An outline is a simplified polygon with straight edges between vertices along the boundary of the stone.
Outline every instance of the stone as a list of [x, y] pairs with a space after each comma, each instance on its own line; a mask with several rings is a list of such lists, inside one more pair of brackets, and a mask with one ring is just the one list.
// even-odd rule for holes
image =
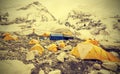
[[93, 65], [94, 68], [98, 70], [102, 69], [101, 68], [101, 65], [96, 63], [96, 64]]
[[98, 74], [110, 74], [110, 71], [102, 69], [101, 70], [96, 73]]
[[4, 61], [0, 61], [0, 67], [1, 65], [0, 70], [0, 74], [31, 74], [31, 69], [35, 68], [36, 67], [32, 64], [25, 64], [21, 61], [17, 60], [2, 60]]
[[120, 19], [118, 19], [118, 22], [120, 22]]
[[118, 67], [116, 63], [114, 62], [106, 62], [102, 64], [103, 67], [110, 70], [115, 71], [116, 71]]
[[46, 46], [46, 43], [41, 41], [41, 43], [39, 43], [43, 46]]
[[33, 60], [35, 57], [34, 53], [32, 52], [34, 51], [31, 51], [27, 53], [26, 56], [26, 60], [28, 61], [29, 60]]
[[96, 29], [91, 30], [90, 34], [91, 33], [93, 35], [98, 35], [100, 31], [101, 30], [94, 28]]
[[118, 62], [115, 63], [119, 66], [120, 66], [120, 63]]
[[104, 30], [100, 30], [100, 34], [103, 35], [109, 35], [109, 32], [108, 32]]
[[115, 72], [111, 71], [110, 70], [110, 74], [117, 74]]
[[44, 70], [40, 70], [39, 73], [40, 74], [45, 74]]
[[61, 70], [53, 70], [55, 71], [51, 71], [47, 74], [61, 74]]
[[68, 56], [68, 60], [71, 61], [79, 62], [78, 61], [80, 60], [76, 59], [76, 57], [72, 55], [66, 55]]
[[98, 74], [97, 71], [90, 71], [92, 72], [88, 73], [89, 74]]
[[66, 58], [66, 53], [65, 52], [61, 52], [57, 57], [57, 60], [61, 62], [64, 62], [65, 56]]
[[20, 47], [20, 52], [27, 52], [28, 50], [23, 47]]
[[117, 52], [111, 51], [110, 54], [111, 52], [114, 56], [119, 57], [119, 54]]
[[106, 29], [106, 25], [100, 25], [98, 28], [101, 30], [105, 30]]
[[68, 46], [64, 47], [64, 50], [67, 51], [68, 49], [68, 51], [72, 49], [72, 46], [70, 45], [66, 45]]
[[110, 71], [102, 69], [101, 70], [97, 71], [99, 70], [94, 70], [87, 74], [111, 74]]

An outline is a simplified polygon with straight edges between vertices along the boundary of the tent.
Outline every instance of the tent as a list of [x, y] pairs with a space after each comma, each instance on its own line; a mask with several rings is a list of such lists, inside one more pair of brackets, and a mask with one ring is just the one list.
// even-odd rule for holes
[[7, 41], [14, 40], [18, 40], [18, 37], [17, 36], [13, 36], [9, 33], [5, 33], [3, 34], [4, 38], [3, 39]]
[[29, 44], [38, 44], [39, 42], [39, 41], [35, 39], [31, 39], [29, 42]]
[[57, 45], [55, 44], [51, 44], [48, 46], [48, 50], [53, 52], [57, 52], [58, 48], [57, 50]]
[[63, 42], [65, 41], [60, 41], [58, 44], [58, 46], [61, 48], [63, 48], [67, 45]]
[[83, 59], [93, 59], [102, 60], [100, 61], [106, 60], [115, 62], [119, 62], [120, 60], [112, 54], [106, 51], [100, 47], [96, 45], [95, 45], [92, 43], [88, 41], [86, 41], [81, 43], [80, 43], [75, 47], [72, 49], [71, 54], [78, 58]]
[[85, 42], [91, 43], [98, 46], [99, 45], [99, 41], [98, 41], [94, 39], [89, 38], [88, 40], [87, 38]]
[[40, 55], [42, 55], [44, 51], [44, 48], [40, 45], [38, 40], [34, 39], [31, 39], [29, 42], [29, 44], [33, 44], [35, 45], [31, 47], [30, 50], [30, 51], [35, 50], [37, 50]]
[[44, 51], [44, 48], [39, 44], [35, 44], [34, 46], [30, 48], [30, 51], [35, 50], [37, 50], [40, 55], [42, 55]]

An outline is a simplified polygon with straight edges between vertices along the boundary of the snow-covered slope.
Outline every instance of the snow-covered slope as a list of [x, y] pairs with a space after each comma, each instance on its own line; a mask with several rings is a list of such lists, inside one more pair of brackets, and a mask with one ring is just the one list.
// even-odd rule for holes
[[20, 23], [27, 22], [25, 23], [33, 24], [35, 22], [42, 22], [55, 21], [56, 19], [48, 10], [48, 9], [39, 2], [37, 1], [33, 2], [32, 3], [20, 6], [17, 7], [17, 6], [14, 8], [15, 7], [7, 9], [7, 11], [4, 10], [6, 9], [2, 9], [1, 12], [0, 17], [1, 15], [0, 24], [3, 25], [4, 25], [16, 23]]
[[[21, 3], [18, 3], [13, 0], [11, 1], [7, 1], [9, 2], [4, 5], [7, 8], [0, 8], [1, 10], [1, 14], [2, 18], [4, 15], [4, 18], [2, 19], [0, 24], [5, 25], [10, 24], [9, 26], [2, 26], [0, 25], [0, 31], [18, 31], [26, 33], [31, 32], [33, 28], [37, 28], [36, 29], [37, 32], [46, 31], [50, 31], [55, 29], [60, 28], [66, 27], [76, 34], [76, 36], [81, 38], [84, 39], [89, 38], [93, 38], [104, 41], [108, 41], [120, 42], [119, 39], [120, 35], [119, 34], [119, 26], [120, 22], [116, 21], [120, 19], [118, 16], [118, 18], [110, 18], [117, 15], [119, 16], [119, 3], [118, 5], [119, 0], [114, 1], [110, 0], [111, 1], [105, 0], [107, 1], [100, 0], [93, 2], [93, 0], [87, 1], [88, 0], [84, 0], [78, 1], [80, 0], [71, 1], [73, 0], [67, 1], [69, 0], [63, 1], [53, 1], [55, 0], [47, 1], [42, 1], [44, 0], [37, 1], [31, 0], [33, 1], [21, 1], [17, 0]], [[56, 15], [58, 16], [62, 17], [61, 19], [55, 19]], [[12, 5], [7, 5], [9, 3]], [[60, 16], [59, 12], [60, 13], [62, 14]], [[69, 13], [66, 16], [65, 14]], [[55, 17], [53, 14], [56, 14]], [[60, 4], [64, 3], [63, 4], [63, 5]], [[65, 6], [65, 7], [62, 6], [66, 5]], [[6, 30], [4, 29], [5, 27], [6, 29]], [[67, 16], [67, 18], [65, 17]], [[63, 16], [62, 15], [63, 13]]]

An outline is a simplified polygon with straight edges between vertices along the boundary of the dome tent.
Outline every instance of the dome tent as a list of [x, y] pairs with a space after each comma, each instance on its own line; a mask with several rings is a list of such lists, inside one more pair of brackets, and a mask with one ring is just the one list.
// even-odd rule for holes
[[95, 59], [103, 61], [104, 60], [116, 62], [120, 61], [119, 58], [116, 57], [112, 54], [106, 51], [100, 47], [93, 44], [93, 43], [86, 41], [81, 43], [80, 43], [75, 47], [72, 49], [71, 54], [78, 58], [83, 59]]
[[29, 44], [33, 44], [33, 45], [30, 49], [30, 51], [35, 50], [37, 50], [40, 55], [42, 55], [44, 51], [44, 48], [41, 46], [39, 41], [35, 39], [31, 39], [29, 42]]

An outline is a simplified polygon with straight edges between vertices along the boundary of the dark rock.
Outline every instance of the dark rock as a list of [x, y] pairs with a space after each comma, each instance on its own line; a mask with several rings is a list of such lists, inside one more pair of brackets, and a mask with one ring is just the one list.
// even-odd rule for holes
[[116, 63], [114, 62], [106, 62], [102, 64], [103, 67], [109, 70], [116, 71], [118, 67]]
[[92, 35], [98, 35], [100, 31], [100, 30], [96, 28], [94, 29], [90, 32]]
[[93, 65], [94, 68], [98, 70], [102, 69], [101, 68], [101, 65], [96, 63], [96, 64]]
[[118, 19], [118, 22], [120, 22], [120, 19]]

